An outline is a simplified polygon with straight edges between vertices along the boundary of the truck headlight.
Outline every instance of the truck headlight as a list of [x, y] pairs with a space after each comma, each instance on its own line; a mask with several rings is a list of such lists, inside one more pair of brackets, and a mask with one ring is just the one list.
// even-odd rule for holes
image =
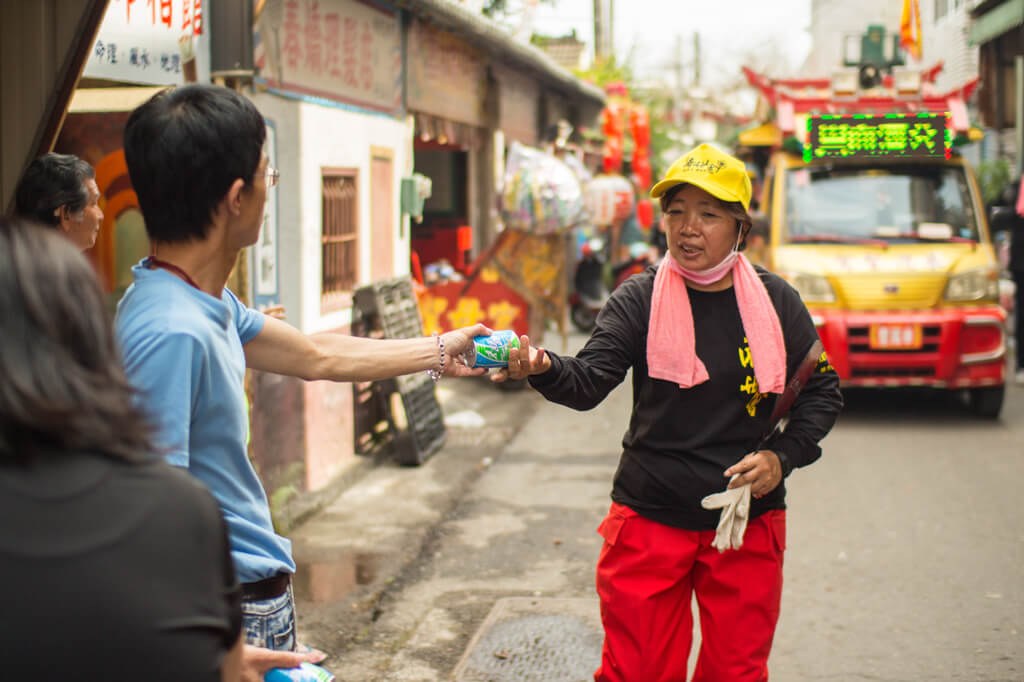
[[805, 303], [831, 303], [836, 301], [836, 296], [827, 278], [823, 276], [805, 273], [787, 273], [786, 278], [797, 291]]
[[995, 268], [985, 267], [957, 274], [950, 276], [945, 292], [944, 297], [947, 301], [974, 301], [989, 300], [994, 302], [998, 300], [998, 273]]

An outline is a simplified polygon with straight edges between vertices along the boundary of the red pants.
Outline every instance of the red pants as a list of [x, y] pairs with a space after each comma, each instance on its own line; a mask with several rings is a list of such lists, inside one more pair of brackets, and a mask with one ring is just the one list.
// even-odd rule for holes
[[741, 549], [721, 552], [711, 546], [715, 531], [687, 531], [648, 520], [622, 504], [614, 503], [598, 531], [605, 539], [597, 567], [597, 586], [605, 635], [601, 665], [594, 677], [597, 682], [685, 682], [693, 634], [691, 595], [696, 592], [703, 640], [692, 682], [767, 681], [767, 664], [780, 606], [785, 528], [785, 510], [771, 511], [749, 522]]

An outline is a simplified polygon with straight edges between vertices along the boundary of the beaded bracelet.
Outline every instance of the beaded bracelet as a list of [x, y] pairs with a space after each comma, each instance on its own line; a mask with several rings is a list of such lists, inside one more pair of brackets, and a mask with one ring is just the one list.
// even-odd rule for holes
[[445, 356], [444, 343], [442, 338], [436, 331], [431, 335], [437, 339], [438, 346], [440, 354], [440, 359], [438, 369], [427, 369], [426, 371], [429, 377], [436, 383], [441, 377], [443, 375], [445, 363]]

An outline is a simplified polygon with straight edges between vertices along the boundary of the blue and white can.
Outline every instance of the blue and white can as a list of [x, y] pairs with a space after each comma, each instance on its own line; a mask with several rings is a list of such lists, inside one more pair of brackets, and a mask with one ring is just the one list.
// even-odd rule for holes
[[480, 336], [474, 337], [474, 348], [462, 354], [462, 359], [468, 367], [497, 368], [507, 368], [510, 348], [520, 348], [519, 338], [514, 330], [498, 330], [487, 336]]
[[264, 678], [265, 682], [335, 682], [335, 676], [323, 668], [304, 661], [299, 667], [286, 669], [278, 668], [272, 669], [266, 673]]

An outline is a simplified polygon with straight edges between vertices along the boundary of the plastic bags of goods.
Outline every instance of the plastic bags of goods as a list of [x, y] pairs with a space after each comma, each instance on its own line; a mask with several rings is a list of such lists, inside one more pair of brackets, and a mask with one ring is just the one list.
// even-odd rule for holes
[[505, 227], [533, 234], [551, 234], [561, 232], [574, 226], [584, 218], [583, 191], [576, 173], [563, 161], [542, 151], [513, 142], [508, 155], [500, 201], [500, 214]]
[[584, 204], [590, 221], [596, 225], [609, 225], [616, 221], [620, 221], [629, 217], [633, 210], [635, 200], [632, 186], [626, 178], [620, 175], [599, 175], [587, 183], [584, 194]]

